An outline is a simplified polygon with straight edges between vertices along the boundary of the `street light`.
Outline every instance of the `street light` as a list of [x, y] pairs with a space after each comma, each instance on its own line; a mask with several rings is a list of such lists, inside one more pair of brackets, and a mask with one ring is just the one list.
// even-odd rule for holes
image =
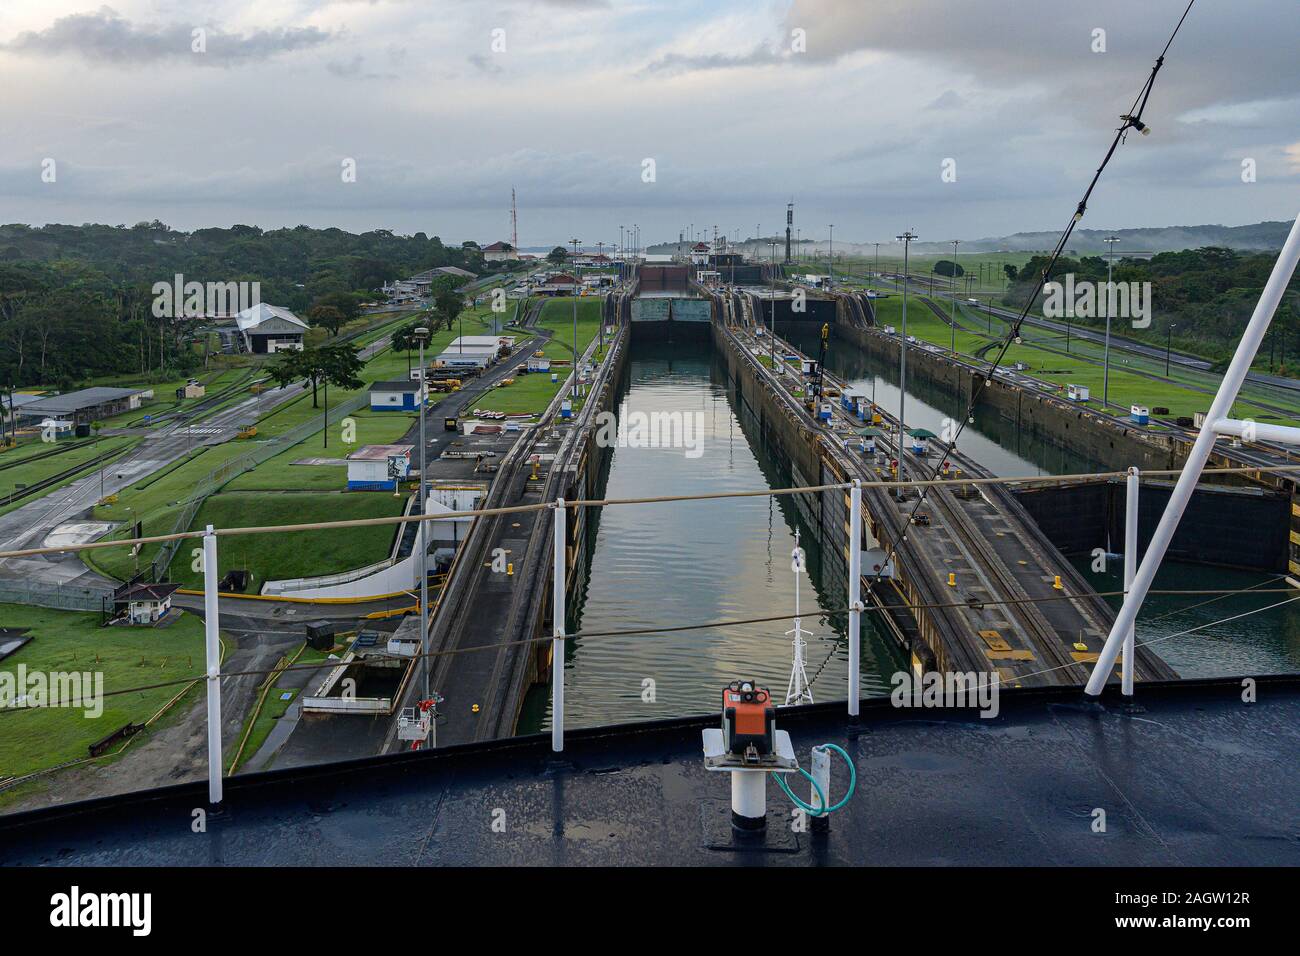
[[1102, 239], [1108, 246], [1107, 254], [1108, 272], [1106, 295], [1106, 317], [1104, 347], [1103, 407], [1104, 410], [1108, 405], [1109, 354], [1111, 322], [1111, 305], [1114, 298], [1112, 290], [1113, 249], [1115, 243], [1121, 241], [1120, 237], [1111, 235]]
[[570, 240], [574, 247], [574, 271], [575, 287], [572, 294], [573, 306], [573, 353], [572, 400], [576, 403], [578, 396], [578, 294], [580, 290], [580, 271], [577, 263], [580, 241], [577, 237]]
[[957, 251], [960, 240], [955, 239], [951, 241], [954, 248], [954, 257], [952, 265], [952, 285], [950, 289], [951, 300], [951, 317], [950, 321], [951, 329], [951, 353], [955, 357], [955, 340], [956, 324], [955, 320], [956, 298], [957, 262]]
[[909, 257], [910, 241], [919, 238], [909, 230], [895, 238], [904, 242], [903, 302], [900, 342], [900, 358], [899, 413], [897, 442], [898, 462], [898, 500], [903, 500], [904, 494], [903, 486], [905, 467], [903, 454], [905, 426], [906, 371], [908, 282], [909, 278]]
[[828, 289], [833, 288], [834, 283], [833, 274], [833, 224], [829, 224], [829, 231], [828, 258]]
[[423, 700], [430, 700], [430, 663], [428, 641], [428, 613], [427, 522], [424, 518], [427, 511], [426, 443], [425, 430], [427, 387], [427, 370], [424, 357], [425, 344], [431, 332], [427, 327], [420, 326], [415, 329], [413, 335], [419, 346], [420, 377], [418, 394], [419, 420], [419, 463], [420, 471], [418, 512], [421, 517], [418, 536], [420, 585], [420, 611]]
[[1172, 332], [1176, 327], [1176, 323], [1170, 323], [1167, 330], [1166, 366], [1166, 377], [1170, 377], [1170, 364], [1171, 342]]

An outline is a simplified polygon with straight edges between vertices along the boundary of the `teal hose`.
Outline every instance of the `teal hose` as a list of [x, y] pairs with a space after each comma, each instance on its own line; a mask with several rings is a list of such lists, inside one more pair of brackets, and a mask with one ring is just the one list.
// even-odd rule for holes
[[844, 797], [832, 806], [826, 808], [826, 798], [820, 787], [810, 773], [801, 767], [798, 771], [811, 782], [818, 799], [818, 805], [814, 807], [807, 804], [794, 794], [784, 780], [784, 774], [773, 773], [779, 786], [796, 806], [812, 816], [824, 816], [843, 808], [853, 796], [856, 788], [856, 771], [853, 761], [844, 749], [835, 744], [825, 743], [818, 746], [824, 749], [831, 750], [839, 754], [847, 765], [850, 773], [849, 787]]

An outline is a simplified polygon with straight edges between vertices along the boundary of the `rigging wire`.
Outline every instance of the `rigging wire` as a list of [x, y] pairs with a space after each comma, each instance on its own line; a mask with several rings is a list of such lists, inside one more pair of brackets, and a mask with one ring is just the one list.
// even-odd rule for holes
[[[990, 364], [984, 377], [985, 388], [991, 383], [1012, 345], [1019, 340], [1021, 328], [1038, 296], [1063, 252], [1078, 222], [1082, 220], [1090, 198], [1103, 173], [1130, 128], [1145, 133], [1150, 131], [1141, 118], [1146, 106], [1156, 77], [1163, 65], [1166, 55], [1196, 0], [1190, 0], [1127, 114], [1121, 116], [1121, 123], [1105, 155], [1082, 196], [1070, 221], [1061, 234], [1045, 267], [1041, 270], [1035, 285], [1020, 314], [1009, 327], [996, 356]], [[927, 490], [923, 487], [903, 526], [903, 531], [891, 544], [890, 550], [873, 579], [868, 582], [865, 596], [869, 597], [876, 586], [883, 578], [883, 573], [897, 553], [898, 547], [907, 540], [907, 530], [925, 501]], [[967, 409], [950, 440], [943, 442], [943, 449], [931, 465], [928, 480], [935, 479], [942, 463], [956, 446], [967, 424], [973, 420], [980, 388], [973, 389]], [[904, 441], [903, 424], [899, 421], [897, 443], [901, 469]], [[907, 342], [902, 342], [901, 347], [906, 350]], [[909, 277], [904, 275], [905, 288]]]
[[[612, 631], [577, 632], [566, 637], [572, 640], [656, 635], [788, 621], [791, 613], [778, 615], [651, 628], [641, 628]], [[926, 604], [876, 604], [867, 609], [868, 613], [949, 608], [969, 608], [1023, 604], [1034, 604], [1073, 599], [1068, 594], [1026, 598]], [[453, 648], [412, 655], [370, 654], [375, 660], [416, 660], [460, 655], [551, 642], [551, 635], [462, 648]], [[1226, 598], [1249, 592], [1260, 594], [1291, 593], [1297, 589], [1291, 587], [1262, 589], [1257, 585], [1240, 589], [1203, 589], [1151, 590], [1149, 594], [1165, 596], [1216, 594]], [[281, 667], [222, 672], [222, 679], [310, 670], [340, 666], [343, 662], [337, 659]], [[104, 692], [97, 696], [104, 698], [199, 682], [205, 679], [203, 674]], [[846, 615], [852, 609], [845, 607], [809, 611], [808, 615], [827, 617]], [[1300, 599], [1296, 598], [1194, 628], [1198, 630]], [[12, 706], [0, 709], [0, 715], [43, 708]], [[837, 640], [830, 656], [809, 682], [809, 687], [840, 648]], [[1018, 675], [1017, 680], [1062, 669], [1055, 667], [1044, 671]], [[1097, 592], [1097, 597], [1119, 597], [1123, 591]], [[1157, 643], [1166, 637], [1139, 644]], [[1170, 636], [1181, 636], [1190, 631]]]

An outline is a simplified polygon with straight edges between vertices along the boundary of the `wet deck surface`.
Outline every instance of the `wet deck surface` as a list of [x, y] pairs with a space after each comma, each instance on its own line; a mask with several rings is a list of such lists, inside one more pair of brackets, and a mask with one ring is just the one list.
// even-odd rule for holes
[[[1239, 681], [1140, 687], [1140, 708], [1129, 712], [1115, 699], [1091, 704], [1076, 689], [1004, 691], [998, 718], [981, 720], [974, 712], [900, 711], [885, 701], [864, 702], [861, 723], [850, 726], [840, 703], [778, 713], [778, 726], [789, 731], [805, 766], [810, 746], [827, 740], [845, 747], [857, 763], [858, 791], [825, 836], [790, 832], [789, 802], [771, 781], [768, 786], [768, 850], [711, 849], [728, 806], [728, 780], [702, 769], [700, 731], [712, 718], [574, 732], [561, 759], [551, 756], [547, 735], [364, 761], [321, 771], [282, 771], [228, 781], [225, 811], [209, 818], [207, 834], [191, 833], [192, 810], [204, 805], [206, 786], [190, 786], [129, 798], [116, 798], [0, 821], [0, 861], [6, 864], [149, 865], [243, 864], [536, 865], [924, 864], [943, 865], [1243, 865], [1300, 863], [1300, 678], [1261, 679], [1256, 704], [1243, 704]], [[1092, 832], [1097, 807], [1106, 812], [1106, 833]], [[846, 774], [836, 766], [832, 791], [841, 794]]]

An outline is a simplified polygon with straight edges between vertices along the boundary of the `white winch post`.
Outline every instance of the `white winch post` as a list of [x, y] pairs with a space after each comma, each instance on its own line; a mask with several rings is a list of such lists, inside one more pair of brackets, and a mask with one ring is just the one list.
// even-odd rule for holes
[[1273, 316], [1300, 259], [1300, 217], [1296, 218], [1254, 310], [1181, 472], [1147, 550], [1087, 683], [1086, 692], [1091, 695], [1100, 695], [1114, 666], [1122, 645], [1145, 599], [1181, 518], [1212, 451], [1221, 425], [1225, 422], [1270, 325]]
[[557, 498], [554, 509], [553, 572], [553, 622], [552, 677], [553, 698], [552, 705], [552, 752], [562, 752], [564, 744], [564, 650], [566, 607], [566, 515], [564, 498]]
[[766, 809], [766, 773], [740, 770], [730, 771], [731, 781], [732, 810], [735, 817], [739, 818], [742, 828], [751, 829], [760, 829], [765, 825]]
[[[833, 802], [830, 789], [830, 751], [823, 746], [814, 746], [811, 751], [811, 775], [816, 783], [816, 787], [810, 786], [810, 794], [809, 805], [813, 807], [831, 806]], [[811, 817], [814, 825], [829, 823], [829, 815], [823, 814]], [[820, 802], [824, 797], [825, 805]], [[820, 787], [821, 796], [817, 795]]]
[[221, 655], [219, 633], [218, 565], [216, 537], [213, 525], [208, 524], [203, 537], [204, 609], [206, 663], [206, 712], [208, 747], [209, 803], [216, 805], [223, 799], [223, 763], [221, 733], [220, 665]]
[[856, 718], [859, 714], [860, 678], [860, 634], [862, 605], [860, 592], [861, 580], [861, 479], [854, 479], [850, 493], [849, 566], [849, 626], [848, 630], [849, 656], [847, 699], [849, 715]]
[[[1124, 602], [1129, 601], [1137, 564], [1138, 538], [1138, 501], [1140, 481], [1140, 472], [1135, 466], [1128, 469], [1126, 487], [1126, 510], [1124, 564]], [[1130, 627], [1125, 635], [1123, 649], [1122, 692], [1125, 696], [1133, 696], [1135, 661], [1135, 625]]]

